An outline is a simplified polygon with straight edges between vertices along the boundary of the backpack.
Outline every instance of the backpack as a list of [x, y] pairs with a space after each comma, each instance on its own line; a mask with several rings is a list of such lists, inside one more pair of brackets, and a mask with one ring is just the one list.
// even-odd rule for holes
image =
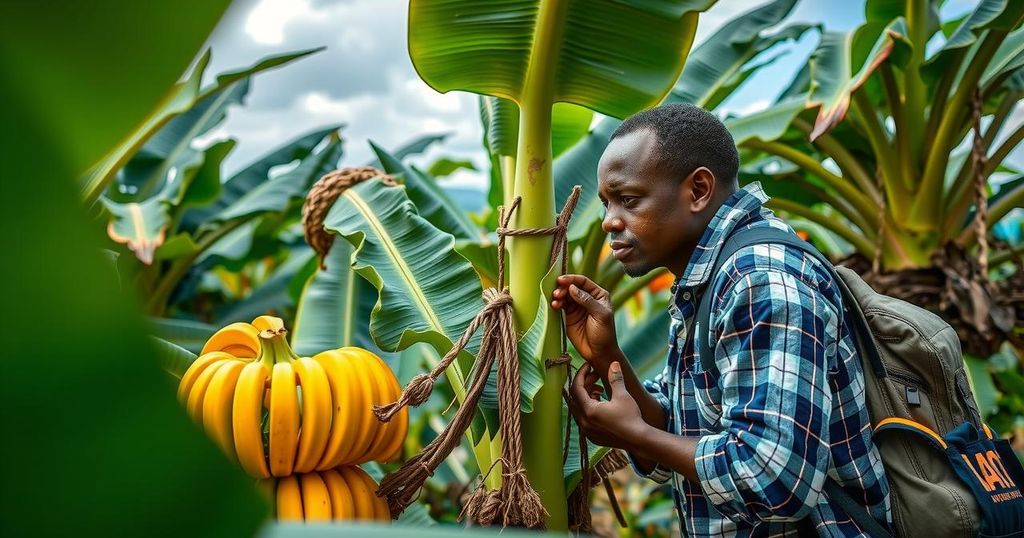
[[[816, 257], [831, 273], [842, 292], [844, 317], [852, 330], [864, 372], [868, 413], [874, 426], [873, 439], [882, 459], [890, 487], [893, 527], [898, 537], [920, 536], [931, 538], [990, 536], [1024, 536], [1024, 470], [1006, 440], [999, 438], [982, 420], [968, 379], [957, 334], [942, 318], [918, 306], [875, 292], [851, 269], [833, 266], [816, 248], [787, 231], [768, 226], [735, 231], [726, 241], [713, 267], [711, 280], [700, 301], [696, 316], [698, 327], [709, 328], [712, 293], [707, 292], [725, 262], [743, 247], [767, 243], [791, 246]], [[829, 475], [824, 488], [825, 496], [849, 515], [869, 536], [892, 536]], [[702, 329], [695, 342], [703, 369], [718, 378], [710, 330]]]

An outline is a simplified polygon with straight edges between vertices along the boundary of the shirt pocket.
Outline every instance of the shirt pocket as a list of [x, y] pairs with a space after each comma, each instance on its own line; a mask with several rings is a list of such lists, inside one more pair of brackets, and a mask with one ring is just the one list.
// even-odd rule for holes
[[692, 387], [694, 400], [693, 404], [697, 411], [703, 428], [711, 432], [716, 432], [721, 430], [722, 407], [721, 402], [721, 391], [717, 382], [717, 378], [709, 372], [702, 371], [698, 372], [688, 371], [685, 376], [692, 381], [688, 384]]
[[687, 404], [681, 408], [691, 410], [691, 430], [699, 430], [700, 435], [720, 431], [721, 408], [720, 399], [720, 392], [710, 373], [704, 372], [695, 372], [687, 369], [682, 376], [682, 384], [687, 392], [680, 394], [687, 399]]

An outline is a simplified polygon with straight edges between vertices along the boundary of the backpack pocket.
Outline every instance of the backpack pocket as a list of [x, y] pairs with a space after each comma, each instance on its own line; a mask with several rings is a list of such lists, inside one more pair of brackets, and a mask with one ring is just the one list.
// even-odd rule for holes
[[[1024, 472], [1006, 441], [995, 436], [986, 425], [980, 430], [969, 422], [964, 422], [942, 437], [926, 426], [911, 420], [892, 417], [880, 421], [875, 430], [876, 435], [887, 432], [879, 444], [882, 450], [903, 449], [903, 454], [889, 454], [890, 459], [883, 456], [892, 487], [905, 489], [897, 496], [904, 505], [901, 512], [929, 514], [931, 520], [946, 528], [922, 529], [921, 524], [928, 525], [927, 520], [919, 519], [911, 525], [898, 525], [905, 536], [1019, 536], [1024, 534], [1024, 500], [1020, 487]], [[888, 436], [900, 437], [899, 442], [894, 443]], [[936, 457], [938, 451], [946, 457]]]

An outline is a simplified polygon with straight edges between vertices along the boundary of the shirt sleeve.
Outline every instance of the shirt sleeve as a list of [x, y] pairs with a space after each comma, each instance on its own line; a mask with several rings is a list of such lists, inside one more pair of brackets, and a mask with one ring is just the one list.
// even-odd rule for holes
[[[643, 383], [644, 388], [653, 395], [662, 408], [666, 418], [668, 431], [671, 431], [672, 414], [669, 407], [669, 402], [666, 395], [666, 376], [669, 374], [667, 365], [665, 371], [653, 380], [645, 380]], [[635, 473], [660, 483], [666, 483], [672, 476], [673, 472], [657, 462], [654, 468], [646, 472], [639, 467], [632, 453], [626, 452], [630, 464]]]
[[753, 272], [739, 280], [724, 295], [718, 308], [713, 310], [711, 328], [717, 339], [715, 361], [720, 373], [722, 431], [699, 439], [694, 462], [703, 493], [723, 516], [751, 524], [759, 521], [795, 521], [805, 516], [819, 500], [830, 463], [828, 431], [832, 399], [828, 373], [828, 350], [835, 350], [839, 323], [837, 309], [821, 292], [789, 273], [770, 270]]

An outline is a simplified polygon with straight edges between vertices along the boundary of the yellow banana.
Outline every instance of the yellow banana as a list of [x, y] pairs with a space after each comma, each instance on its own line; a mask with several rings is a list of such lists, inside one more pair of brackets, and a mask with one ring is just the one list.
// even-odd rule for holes
[[371, 380], [372, 390], [374, 397], [369, 408], [376, 432], [365, 452], [358, 458], [362, 461], [381, 459], [384, 455], [382, 451], [384, 444], [390, 441], [389, 432], [394, 429], [392, 422], [384, 423], [380, 422], [372, 414], [372, 406], [392, 402], [391, 389], [386, 376], [390, 376], [390, 372], [382, 372], [371, 353], [365, 352], [353, 353], [353, 355], [359, 366]]
[[227, 360], [212, 377], [203, 400], [202, 414], [204, 427], [207, 432], [230, 458], [235, 456], [232, 428], [232, 421], [233, 399], [237, 380], [246, 363], [236, 360]]
[[189, 414], [195, 422], [202, 424], [203, 419], [202, 415], [203, 405], [203, 401], [210, 382], [219, 369], [233, 359], [221, 359], [214, 362], [202, 371], [196, 379], [190, 390], [186, 404], [186, 408]]
[[290, 362], [281, 362], [274, 364], [271, 383], [270, 430], [270, 441], [269, 445], [271, 473], [275, 476], [284, 476], [292, 474], [298, 441], [299, 412], [294, 371]]
[[[382, 451], [381, 460], [382, 463], [396, 461], [401, 457], [404, 444], [408, 434], [409, 418], [409, 411], [408, 407], [404, 407], [391, 421], [395, 428], [389, 432], [391, 440]], [[397, 378], [387, 365], [378, 357], [374, 356], [383, 368], [387, 370], [389, 383], [392, 390], [392, 397], [388, 403], [399, 400], [402, 392], [402, 387]]]
[[355, 515], [356, 519], [365, 520], [374, 519], [375, 513], [374, 501], [375, 495], [373, 492], [376, 489], [371, 489], [361, 475], [364, 471], [357, 467], [353, 466], [345, 466], [336, 469], [346, 481], [353, 498]]
[[358, 416], [361, 420], [359, 429], [356, 438], [358, 442], [353, 453], [348, 458], [349, 464], [354, 465], [370, 461], [369, 451], [373, 446], [379, 430], [383, 430], [383, 424], [375, 418], [372, 412], [373, 405], [382, 401], [384, 397], [380, 395], [374, 375], [367, 362], [360, 359], [358, 355], [351, 352], [349, 358], [354, 374], [354, 385], [350, 390], [362, 390], [362, 401], [359, 407], [350, 411]]
[[382, 498], [376, 495], [378, 484], [366, 473], [362, 471], [361, 477], [369, 489], [373, 501], [374, 511], [374, 519], [381, 521], [390, 522], [392, 518], [386, 501]]
[[237, 358], [247, 359], [250, 358], [254, 358], [258, 353], [250, 348], [248, 345], [236, 344], [232, 344], [223, 348], [223, 352], [227, 353]]
[[318, 473], [312, 472], [299, 475], [301, 488], [303, 508], [306, 521], [328, 521], [332, 519], [332, 506], [327, 487]]
[[349, 488], [344, 478], [335, 469], [328, 469], [319, 473], [324, 481], [329, 492], [332, 509], [332, 515], [334, 520], [350, 520], [355, 518], [354, 501]]
[[182, 404], [186, 404], [192, 387], [199, 376], [206, 369], [210, 367], [213, 363], [223, 359], [232, 358], [228, 354], [220, 352], [211, 352], [199, 356], [190, 366], [180, 380], [177, 395], [178, 399]]
[[236, 352], [245, 352], [245, 355], [233, 354], [237, 357], [256, 357], [260, 348], [258, 336], [259, 330], [247, 323], [237, 322], [228, 325], [214, 333], [205, 344], [201, 352], [201, 356], [211, 351], [222, 351], [231, 346], [243, 346], [243, 348], [234, 348]]
[[299, 483], [295, 476], [284, 476], [278, 481], [276, 494], [277, 516], [278, 520], [283, 521], [303, 521], [303, 503]]
[[[374, 449], [370, 458], [383, 463], [393, 461], [401, 455], [401, 451], [408, 429], [408, 408], [403, 408], [387, 425], [386, 433], [381, 440], [381, 444]], [[401, 394], [401, 387], [388, 365], [377, 355], [365, 350], [361, 350], [365, 361], [370, 362], [375, 372], [381, 393], [386, 395], [380, 403], [389, 403], [397, 401]]]
[[327, 374], [332, 394], [332, 423], [326, 449], [316, 469], [321, 470], [329, 469], [348, 463], [347, 458], [357, 443], [362, 419], [361, 414], [356, 411], [361, 408], [363, 398], [361, 390], [354, 390], [353, 386], [356, 382], [351, 363], [341, 350], [331, 350], [317, 354], [312, 358], [323, 366]]
[[284, 328], [284, 324], [281, 319], [273, 316], [263, 315], [254, 319], [251, 325], [259, 331], [268, 330], [279, 330]]
[[263, 415], [264, 399], [265, 385], [269, 372], [265, 364], [259, 361], [254, 361], [244, 366], [238, 379], [232, 405], [232, 413], [233, 439], [239, 461], [243, 469], [253, 477], [268, 478], [270, 474], [266, 461], [263, 443]]
[[302, 397], [302, 419], [294, 470], [297, 473], [306, 473], [314, 470], [324, 453], [330, 433], [333, 406], [329, 381], [324, 368], [316, 361], [310, 358], [298, 358], [291, 363], [299, 379]]

